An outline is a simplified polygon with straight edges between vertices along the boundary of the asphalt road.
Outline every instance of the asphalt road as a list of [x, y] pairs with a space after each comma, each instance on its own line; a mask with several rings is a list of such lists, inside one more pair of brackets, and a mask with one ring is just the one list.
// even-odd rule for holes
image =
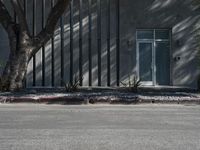
[[12, 105], [0, 105], [0, 150], [200, 150], [200, 106], [195, 105], [191, 106], [175, 105], [147, 105], [125, 106], [98, 105], [80, 106], [47, 105], [22, 104]]

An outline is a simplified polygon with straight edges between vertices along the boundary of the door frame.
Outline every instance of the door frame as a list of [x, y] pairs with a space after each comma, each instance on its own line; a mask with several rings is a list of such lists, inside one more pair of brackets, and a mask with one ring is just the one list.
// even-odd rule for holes
[[[139, 53], [138, 42], [152, 41], [154, 45], [153, 44], [154, 56], [154, 61], [157, 61], [155, 60], [156, 56], [156, 42], [159, 41], [168, 41], [170, 45], [169, 53], [170, 59], [169, 57], [170, 70], [169, 74], [170, 82], [168, 86], [173, 86], [173, 58], [172, 54], [173, 56], [172, 47], [172, 28], [137, 28], [136, 31], [136, 73], [139, 79]], [[152, 39], [139, 39], [137, 38], [138, 34], [138, 30], [139, 31], [141, 30], [143, 31], [148, 30], [152, 30], [154, 34]], [[169, 39], [167, 40], [163, 39], [159, 40], [161, 39], [156, 39], [155, 36], [155, 32], [161, 30], [165, 30], [169, 31]], [[160, 85], [157, 85], [156, 80], [156, 62], [154, 62], [154, 72], [153, 81], [153, 85], [150, 86], [158, 86]], [[144, 85], [146, 84], [141, 84]]]
[[140, 56], [139, 45], [142, 43], [148, 43], [152, 44], [152, 62], [151, 66], [152, 74], [152, 81], [146, 81], [140, 82], [143, 84], [141, 85], [148, 86], [155, 86], [156, 84], [156, 67], [155, 52], [155, 41], [153, 40], [137, 40], [136, 46], [137, 44], [136, 53], [136, 65], [137, 75], [139, 79], [140, 77], [140, 64], [139, 66]]

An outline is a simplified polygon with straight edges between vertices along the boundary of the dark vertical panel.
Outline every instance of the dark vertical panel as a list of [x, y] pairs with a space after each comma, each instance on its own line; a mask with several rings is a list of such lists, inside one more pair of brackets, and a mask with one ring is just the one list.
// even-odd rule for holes
[[[79, 3], [79, 79], [82, 79], [83, 76], [82, 63], [83, 60], [82, 59], [83, 54], [82, 56], [83, 45], [82, 36], [83, 38], [82, 29], [83, 25], [82, 18], [82, 12], [83, 14], [82, 10], [83, 4], [82, 5], [82, 0], [80, 0]], [[81, 87], [83, 83], [82, 84], [82, 80], [80, 82]]]
[[108, 6], [107, 11], [107, 86], [110, 86], [110, 79], [111, 81], [110, 76], [110, 63], [111, 65], [110, 60], [110, 56], [111, 58], [110, 53], [110, 9], [111, 5], [110, 0], [107, 0], [107, 8]]
[[88, 0], [88, 14], [89, 28], [89, 38], [88, 36], [89, 39], [88, 40], [89, 44], [88, 42], [89, 46], [88, 54], [89, 64], [89, 86], [92, 86], [92, 38], [91, 40], [92, 32], [92, 20], [91, 16], [92, 18], [91, 13], [91, 0]]
[[16, 24], [17, 20], [17, 16], [15, 11], [13, 10], [14, 21]]
[[[33, 0], [33, 17], [32, 24], [33, 22], [32, 27], [33, 28], [32, 31], [34, 33], [32, 33], [34, 37], [36, 34], [36, 0]], [[33, 86], [37, 85], [36, 84], [36, 57], [34, 54], [33, 59]]]
[[24, 12], [26, 19], [27, 17], [27, 0], [24, 0]]
[[71, 0], [70, 7], [70, 83], [73, 83], [73, 24], [74, 26], [73, 17], [73, 0]]
[[14, 14], [14, 22], [17, 22], [17, 17], [15, 11]]
[[[23, 6], [25, 18], [27, 19], [27, 0], [24, 0], [24, 4], [23, 2], [24, 6]], [[25, 77], [24, 83], [24, 87], [26, 87], [27, 81], [27, 79]], [[25, 76], [26, 76], [26, 75], [25, 74]]]
[[63, 15], [60, 19], [60, 23], [61, 33], [60, 32], [61, 36], [61, 86], [63, 86], [64, 76], [64, 28]]
[[98, 5], [97, 10], [98, 8], [97, 13], [98, 16], [97, 19], [98, 17], [97, 21], [98, 35], [97, 34], [98, 38], [98, 86], [101, 86], [101, 0], [97, 0], [97, 7]]
[[[45, 47], [43, 44], [42, 49], [42, 86], [45, 86]], [[42, 0], [42, 29], [44, 29], [45, 25], [45, 5], [46, 1], [44, 0]]]
[[[51, 56], [51, 79], [52, 81], [51, 82], [53, 88], [55, 84], [54, 71], [55, 66], [54, 65], [54, 52], [55, 48], [54, 43], [54, 34], [51, 40], [51, 45], [52, 49]], [[54, 0], [51, 0], [51, 8], [53, 8], [54, 4]]]
[[117, 49], [116, 58], [116, 65], [117, 69], [116, 67], [117, 73], [117, 86], [119, 86], [120, 82], [120, 0], [115, 0], [117, 1], [116, 5], [117, 3], [116, 16], [117, 21], [116, 26], [116, 51]]

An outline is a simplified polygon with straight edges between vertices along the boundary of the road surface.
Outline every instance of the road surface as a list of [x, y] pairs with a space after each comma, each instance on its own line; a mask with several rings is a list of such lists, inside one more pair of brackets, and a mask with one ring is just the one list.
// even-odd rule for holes
[[139, 105], [133, 106], [126, 105], [122, 106], [118, 105], [87, 105], [80, 106], [55, 105], [33, 104], [2, 104], [0, 107], [0, 150], [200, 150], [200, 106], [196, 105], [185, 106], [181, 105]]

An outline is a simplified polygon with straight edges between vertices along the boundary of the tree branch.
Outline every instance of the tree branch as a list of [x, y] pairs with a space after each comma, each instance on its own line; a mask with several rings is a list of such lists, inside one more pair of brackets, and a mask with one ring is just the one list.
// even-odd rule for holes
[[3, 0], [0, 0], [0, 15], [1, 13], [0, 18], [0, 22], [6, 31], [8, 31], [10, 27], [11, 25], [12, 27], [15, 23], [14, 24], [13, 19], [9, 13], [3, 2]]
[[25, 31], [29, 36], [30, 34], [27, 23], [26, 19], [25, 14], [19, 1], [20, 0], [11, 0], [11, 3], [15, 12], [16, 13], [19, 20], [20, 29], [23, 33]]
[[13, 20], [13, 19], [9, 13], [6, 7], [3, 2], [3, 0], [0, 0], [0, 23], [1, 23], [3, 27], [6, 31], [7, 32], [10, 44], [10, 51], [13, 52], [14, 55], [16, 51], [16, 41], [17, 43], [16, 36], [16, 29], [17, 25]]
[[37, 48], [32, 51], [32, 55], [36, 54], [37, 52], [42, 46], [43, 45], [51, 39], [54, 33], [54, 31], [56, 27], [58, 21], [68, 6], [70, 2], [70, 0], [58, 0], [58, 1], [51, 11], [48, 17], [45, 27], [35, 38], [36, 39], [34, 39], [37, 46], [36, 46]]

